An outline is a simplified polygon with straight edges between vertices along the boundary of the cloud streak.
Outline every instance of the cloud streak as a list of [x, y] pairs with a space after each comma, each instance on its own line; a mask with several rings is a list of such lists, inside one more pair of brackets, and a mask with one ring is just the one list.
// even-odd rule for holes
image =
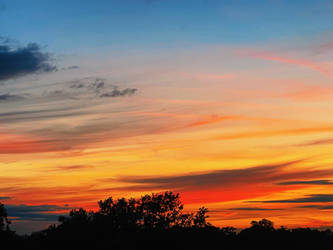
[[61, 214], [57, 214], [53, 212], [66, 211], [70, 209], [70, 208], [66, 206], [48, 205], [28, 205], [22, 204], [20, 205], [6, 205], [6, 209], [9, 217], [11, 217], [15, 219], [16, 220], [22, 220], [43, 221], [49, 221], [51, 220], [56, 221]]
[[246, 51], [239, 51], [240, 54], [255, 58], [271, 61], [273, 61], [288, 64], [295, 65], [307, 68], [320, 73], [326, 76], [330, 76], [332, 75], [329, 70], [317, 63], [310, 60], [300, 59], [295, 59], [276, 55], [271, 53], [265, 52], [261, 52], [250, 50]]
[[[283, 168], [296, 162], [289, 162], [287, 163], [264, 166], [258, 166], [244, 169], [222, 170], [218, 170], [205, 173], [194, 173], [186, 175], [159, 177], [129, 177], [131, 176], [117, 178], [117, 181], [122, 182], [149, 185], [146, 187], [153, 188], [155, 187], [160, 188], [178, 188], [180, 189], [209, 187], [222, 186], [238, 185], [242, 183], [254, 183], [273, 180], [276, 179], [283, 178], [279, 172]], [[289, 176], [285, 176], [285, 178], [290, 178]]]
[[333, 205], [306, 205], [302, 206], [298, 206], [295, 208], [311, 209], [316, 208], [314, 209], [325, 210], [331, 210], [333, 209]]
[[294, 181], [282, 182], [276, 184], [278, 185], [333, 185], [333, 182], [329, 180], [310, 180], [306, 181]]
[[333, 194], [312, 194], [304, 197], [292, 199], [273, 200], [259, 201], [250, 201], [250, 202], [269, 203], [320, 203], [333, 202]]
[[299, 128], [282, 130], [268, 131], [252, 131], [240, 133], [229, 134], [214, 137], [214, 139], [227, 140], [237, 139], [252, 138], [270, 137], [275, 136], [280, 136], [297, 135], [308, 134], [319, 133], [332, 132], [333, 130], [333, 126], [328, 126], [330, 127], [317, 127]]
[[8, 93], [6, 94], [0, 94], [0, 102], [14, 101], [23, 100], [24, 98], [23, 96], [19, 95], [13, 95]]

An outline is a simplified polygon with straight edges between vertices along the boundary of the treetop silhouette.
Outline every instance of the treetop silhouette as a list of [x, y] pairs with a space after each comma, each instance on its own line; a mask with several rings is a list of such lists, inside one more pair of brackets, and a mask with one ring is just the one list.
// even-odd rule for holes
[[199, 208], [197, 212], [193, 213], [184, 212], [184, 207], [180, 200], [179, 194], [166, 192], [148, 195], [144, 195], [140, 198], [124, 198], [114, 199], [110, 197], [97, 203], [99, 207], [97, 211], [87, 211], [82, 208], [72, 209], [67, 216], [60, 216], [58, 225], [53, 224], [46, 229], [27, 236], [19, 236], [8, 229], [9, 222], [4, 205], [0, 204], [0, 242], [6, 242], [11, 244], [11, 249], [81, 249], [168, 249], [214, 249], [220, 245], [224, 249], [267, 249], [273, 246], [283, 249], [326, 249], [322, 246], [333, 245], [333, 234], [330, 230], [320, 231], [316, 229], [304, 228], [288, 229], [284, 227], [275, 230], [273, 222], [267, 219], [252, 221], [249, 227], [237, 232], [235, 228], [231, 227], [218, 228], [207, 222], [208, 214], [208, 209], [204, 207]]

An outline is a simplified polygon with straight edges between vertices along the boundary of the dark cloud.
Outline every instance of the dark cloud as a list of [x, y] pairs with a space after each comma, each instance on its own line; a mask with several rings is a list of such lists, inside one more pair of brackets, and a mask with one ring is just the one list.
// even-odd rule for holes
[[318, 205], [305, 205], [303, 206], [298, 206], [294, 208], [317, 208], [322, 206]]
[[100, 91], [100, 90], [104, 88], [105, 84], [105, 80], [102, 78], [96, 78], [92, 81], [94, 82], [87, 83], [86, 80], [92, 80], [89, 78], [84, 78], [86, 79], [77, 80], [70, 82], [72, 83], [70, 86], [71, 89], [80, 89], [87, 88], [85, 89], [95, 92], [97, 95]]
[[0, 200], [10, 200], [11, 198], [12, 197], [6, 196], [0, 196]]
[[60, 166], [53, 168], [52, 169], [52, 170], [57, 171], [62, 171], [66, 172], [71, 171], [78, 171], [87, 169], [91, 169], [92, 167], [93, 166], [83, 165], [71, 165], [69, 166]]
[[88, 87], [93, 89], [97, 91], [98, 91], [103, 88], [104, 88], [105, 84], [105, 80], [101, 78], [96, 78], [95, 81], [96, 82], [94, 82], [89, 85], [88, 86]]
[[333, 205], [329, 205], [325, 206], [322, 206], [317, 209], [325, 210], [329, 210], [333, 209]]
[[28, 205], [22, 204], [20, 205], [6, 205], [6, 209], [9, 217], [12, 217], [16, 219], [14, 220], [28, 220], [47, 221], [52, 220], [56, 221], [60, 215], [60, 214], [51, 213], [49, 212], [54, 212], [66, 210], [71, 209], [67, 206], [47, 205]]
[[258, 201], [248, 201], [250, 202], [269, 203], [316, 203], [316, 202], [320, 203], [333, 202], [333, 194], [313, 194], [300, 198], [290, 199], [276, 200]]
[[40, 46], [35, 43], [31, 43], [24, 47], [12, 48], [7, 42], [2, 39], [0, 42], [0, 80], [6, 80], [22, 76], [33, 73], [50, 72], [56, 70], [56, 66], [51, 64], [51, 58], [50, 54], [42, 52]]
[[321, 210], [331, 210], [333, 209], [333, 205], [307, 205], [303, 206], [298, 206], [294, 208], [308, 208], [312, 209], [313, 208]]
[[282, 182], [276, 184], [278, 185], [333, 185], [333, 182], [329, 180], [310, 180], [306, 181], [294, 181]]
[[181, 188], [202, 187], [210, 187], [228, 185], [237, 185], [243, 182], [256, 182], [264, 180], [269, 176], [276, 175], [277, 171], [288, 164], [278, 164], [280, 165], [262, 166], [243, 169], [225, 170], [219, 170], [206, 173], [194, 173], [186, 175], [175, 176], [161, 177], [124, 177], [118, 178], [118, 181], [122, 182], [148, 185], [149, 188], [163, 188], [167, 189], [171, 187], [177, 188]]
[[264, 211], [279, 210], [279, 209], [262, 208], [258, 207], [238, 207], [236, 208], [230, 208], [227, 210], [243, 211]]
[[126, 96], [130, 96], [134, 95], [137, 91], [137, 89], [135, 88], [131, 88], [119, 89], [119, 87], [111, 84], [109, 84], [102, 78], [95, 78], [93, 82], [89, 83], [84, 82], [88, 79], [85, 79], [73, 81], [69, 88], [75, 90], [86, 90], [88, 91], [84, 93], [92, 92], [98, 97], [105, 98], [109, 97], [109, 98]]
[[0, 94], [0, 102], [13, 101], [21, 100], [25, 98], [24, 97], [20, 95], [14, 95], [7, 93], [5, 94]]
[[284, 168], [300, 161], [292, 161], [286, 163], [273, 165], [252, 167], [243, 169], [221, 170], [214, 171], [203, 173], [194, 173], [185, 175], [173, 176], [142, 177], [130, 176], [108, 179], [104, 179], [104, 181], [116, 181], [125, 183], [136, 184], [128, 187], [124, 187], [124, 189], [133, 190], [149, 190], [156, 189], [189, 190], [205, 188], [242, 187], [249, 185], [259, 185], [262, 183], [272, 184], [278, 181], [291, 180], [301, 176], [304, 178], [325, 176], [333, 174], [333, 170], [308, 170], [286, 171]]
[[121, 90], [120, 90], [116, 88], [112, 90], [112, 91], [101, 94], [100, 97], [112, 97], [130, 96], [134, 95], [137, 91], [137, 89], [133, 88], [128, 88]]
[[70, 85], [70, 88], [75, 89], [80, 89], [85, 87], [86, 86], [82, 83], [77, 83]]

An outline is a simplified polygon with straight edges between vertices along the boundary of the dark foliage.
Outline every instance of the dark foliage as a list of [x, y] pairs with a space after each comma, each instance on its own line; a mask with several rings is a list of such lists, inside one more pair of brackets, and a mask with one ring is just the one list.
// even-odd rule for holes
[[185, 213], [178, 194], [170, 192], [146, 195], [138, 199], [127, 199], [123, 198], [115, 200], [111, 197], [103, 201], [98, 202], [99, 210], [95, 212], [89, 212], [81, 208], [70, 211], [69, 215], [60, 217], [58, 225], [52, 225], [42, 231], [34, 233], [29, 236], [19, 236], [10, 230], [5, 207], [0, 203], [0, 239], [3, 246], [9, 245], [9, 249], [123, 249], [249, 249], [330, 249], [333, 244], [333, 233], [329, 230], [323, 231], [307, 228], [287, 229], [283, 227], [275, 229], [272, 221], [265, 219], [251, 222], [251, 226], [237, 233], [235, 228], [231, 227], [220, 228], [213, 226], [206, 221], [208, 209], [202, 207], [195, 213]]

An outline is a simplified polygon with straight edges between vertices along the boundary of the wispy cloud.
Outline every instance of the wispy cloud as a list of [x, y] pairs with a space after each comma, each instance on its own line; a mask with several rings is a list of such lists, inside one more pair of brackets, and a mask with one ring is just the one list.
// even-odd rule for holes
[[215, 123], [216, 123], [227, 120], [231, 120], [246, 119], [245, 117], [241, 116], [228, 116], [214, 115], [210, 115], [212, 116], [208, 116], [201, 120], [196, 121], [186, 125], [187, 128], [196, 127], [210, 124]]
[[112, 90], [112, 91], [104, 93], [101, 94], [100, 97], [112, 97], [110, 98], [114, 97], [129, 96], [134, 95], [137, 91], [137, 89], [133, 88], [128, 88], [121, 90], [120, 90], [116, 88]]
[[45, 92], [45, 96], [53, 96], [56, 92], [59, 96], [61, 95], [66, 98], [70, 97], [73, 98], [80, 99], [101, 98], [110, 97], [110, 98], [127, 96], [131, 96], [138, 92], [138, 88], [123, 88], [123, 89], [118, 86], [111, 83], [108, 83], [106, 79], [101, 78], [97, 78], [93, 79], [90, 78], [80, 79], [69, 82], [69, 88], [65, 82], [61, 88], [62, 89], [53, 89], [55, 90]]
[[288, 64], [295, 65], [307, 68], [320, 73], [326, 76], [330, 76], [332, 75], [330, 71], [319, 63], [310, 60], [302, 59], [295, 59], [283, 56], [276, 55], [272, 53], [267, 52], [263, 52], [251, 50], [240, 50], [237, 52], [243, 55], [251, 57], [265, 60], [278, 62]]
[[76, 114], [77, 115], [81, 114], [85, 114], [85, 112], [81, 111], [79, 111], [79, 108], [66, 108], [61, 107], [57, 108], [42, 109], [30, 110], [18, 111], [6, 112], [0, 113], [0, 120], [2, 123], [6, 123], [15, 122], [22, 120], [29, 121], [36, 120], [40, 120], [59, 117], [60, 116], [65, 117]]

